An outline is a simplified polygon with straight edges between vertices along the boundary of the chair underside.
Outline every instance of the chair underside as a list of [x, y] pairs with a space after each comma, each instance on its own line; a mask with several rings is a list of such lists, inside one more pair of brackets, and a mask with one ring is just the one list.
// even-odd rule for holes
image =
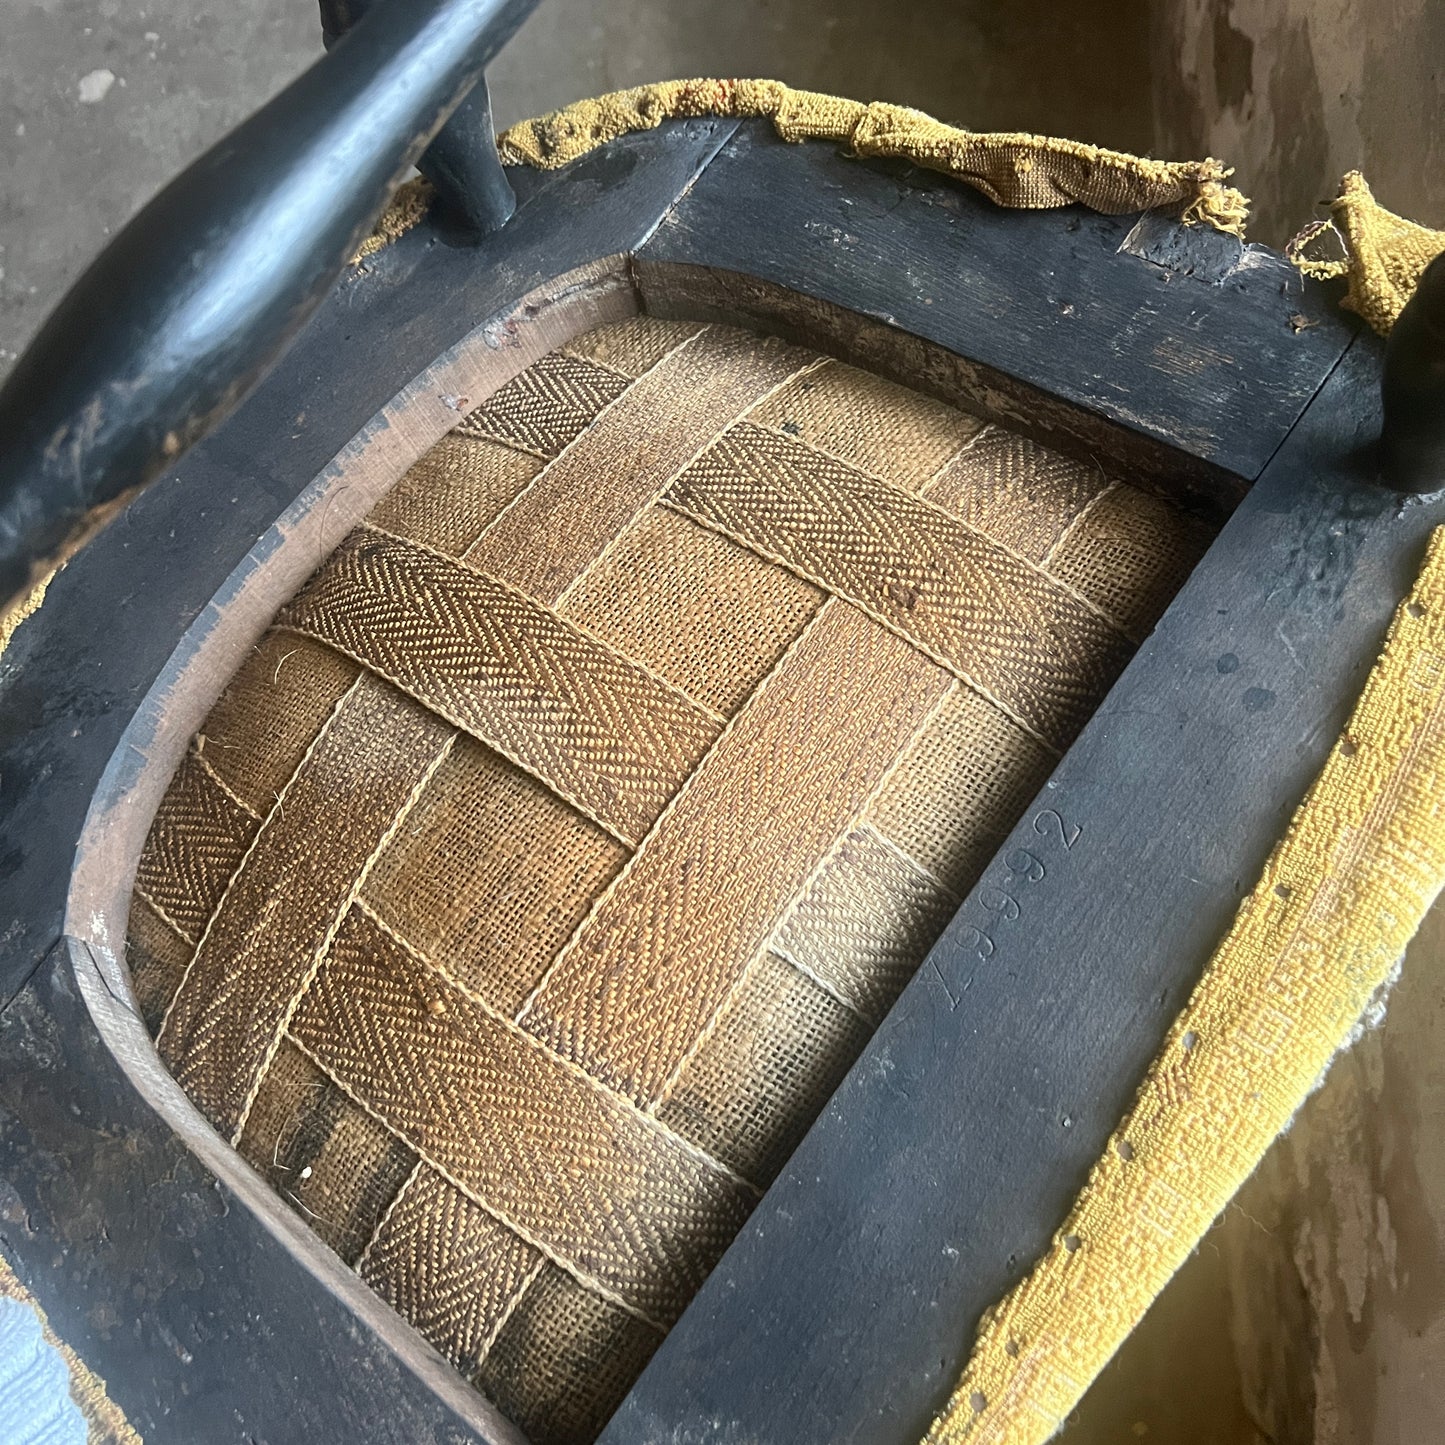
[[747, 331], [642, 316], [594, 331], [547, 355], [474, 410], [403, 478], [279, 614], [195, 737], [158, 813], [139, 866], [127, 947], [138, 996], [164, 1061], [212, 1121], [332, 1247], [540, 1445], [592, 1439], [771, 1181], [1024, 808], [1209, 543], [1207, 526], [1121, 478], [854, 367]]
[[[788, 1161], [604, 1429], [607, 1445], [717, 1437], [888, 1445], [922, 1435], [962, 1372], [979, 1319], [1046, 1249], [1337, 726], [1437, 513], [1375, 491], [1361, 444], [1377, 435], [1378, 351], [1356, 339], [1323, 290], [1259, 249], [1158, 218], [1001, 211], [953, 184], [822, 145], [786, 146], [757, 123], [690, 121], [622, 137], [558, 173], [513, 175], [520, 208], [500, 236], [464, 250], [428, 219], [360, 265], [331, 294], [265, 385], [54, 580], [1, 672], [6, 1106], [0, 1152], [24, 1227], [6, 1234], [19, 1273], [148, 1437], [517, 1441], [499, 1412], [430, 1351], [348, 1264], [381, 1281], [383, 1214], [398, 1223], [423, 1157], [461, 1216], [487, 1215], [547, 1261], [510, 1313], [475, 1286], [485, 1261], [399, 1252], [382, 1291], [460, 1360], [464, 1374], [516, 1367], [512, 1389], [619, 1362], [637, 1368], [616, 1343], [588, 1333], [538, 1282], [619, 1311], [626, 1328], [666, 1323], [632, 1291], [683, 1281], [683, 1299], [733, 1226], [690, 1206], [661, 1233], [624, 1235], [638, 1272], [531, 1235], [540, 1197], [554, 1222], [577, 1181], [554, 1167], [527, 1199], [494, 1199], [497, 1153], [548, 1097], [500, 1071], [525, 1109], [485, 1133], [486, 1180], [453, 1170], [456, 1132], [483, 1126], [436, 1104], [451, 1076], [433, 1061], [477, 1060], [482, 1041], [603, 1101], [633, 1138], [668, 1137], [705, 1184], [767, 1177], [726, 1162], [748, 1146]], [[532, 474], [509, 474], [490, 503], [474, 494], [449, 512], [472, 537], [417, 530], [391, 518], [411, 480], [341, 544], [394, 481], [481, 399], [575, 334], [640, 310], [777, 334], [992, 420], [962, 443], [976, 462], [1004, 442], [1216, 518], [1238, 506], [1192, 577], [972, 886], [825, 1108], [790, 1154], [825, 1084], [738, 1093], [738, 1110], [758, 1109], [755, 1129], [724, 1113], [662, 1118], [681, 1094], [665, 1077], [656, 1110], [637, 1104], [661, 1036], [690, 1062], [725, 1041], [725, 1027], [766, 965], [844, 1008], [829, 962], [845, 954], [782, 944], [816, 917], [776, 879], [772, 927], [747, 948], [707, 956], [715, 973], [667, 1015], [629, 1000], [636, 1034], [608, 1030], [628, 1011], [574, 1017], [492, 1008], [445, 957], [445, 928], [472, 929], [469, 958], [513, 961], [491, 936], [536, 923], [568, 861], [530, 844], [522, 796], [627, 854], [580, 925], [556, 923], [554, 959], [585, 964], [573, 944], [698, 789], [660, 790], [612, 728], [567, 735], [518, 724], [518, 707], [554, 693], [508, 691], [496, 669], [586, 638], [670, 709], [631, 715], [674, 778], [701, 776], [769, 693], [720, 645], [668, 653], [694, 594], [672, 580], [678, 559], [636, 548], [632, 591], [616, 603], [583, 585], [552, 601], [531, 590], [548, 567], [502, 545], [481, 567], [458, 557]], [[874, 460], [769, 422], [727, 415], [730, 447], [747, 428], [806, 443], [840, 472], [779, 471], [775, 451], [732, 453], [773, 486], [789, 479], [788, 505], [757, 510], [714, 477], [664, 499], [699, 458], [694, 452], [647, 498], [656, 524], [742, 554], [822, 601], [769, 664], [768, 680], [809, 644], [821, 620], [849, 609], [1045, 747], [1046, 726], [1093, 704], [1049, 691], [1043, 672], [1010, 693], [1012, 648], [963, 666], [957, 617], [935, 585], [988, 529]], [[212, 1130], [159, 1064], [121, 959], [128, 913], [139, 961], [146, 909], [129, 905], [143, 840], [169, 782], [217, 785], [202, 758], [243, 802], [240, 833], [198, 833], [189, 897], [264, 894], [248, 864], [319, 889], [368, 840], [351, 890], [304, 901], [319, 962], [268, 1061], [253, 1040], [269, 1026], [216, 995], [216, 1057], [193, 1063], [192, 1092], [225, 1128]], [[284, 721], [284, 700], [317, 658], [404, 713], [423, 734], [455, 734], [389, 838], [374, 818], [322, 828], [288, 780], [302, 755], [325, 763], [341, 684], [302, 718], [276, 797], [251, 796], [207, 740], [251, 680], [256, 718]], [[439, 788], [469, 754], [515, 789], [490, 798], [490, 832], [456, 798], [456, 826], [488, 884], [417, 869], [391, 896], [435, 920], [387, 918], [421, 990], [395, 986], [378, 943], [359, 975], [430, 1051], [416, 1068], [367, 1057], [364, 1096], [296, 1039], [320, 1005], [349, 1008], [362, 996], [325, 983], [365, 920], [380, 930], [372, 894], [409, 827], [446, 811]], [[335, 559], [295, 603], [347, 617], [337, 596], [379, 595], [389, 608], [406, 582], [390, 658], [268, 625], [316, 567]], [[470, 616], [532, 619], [425, 676], [398, 665], [416, 657], [410, 608], [438, 592]], [[151, 1019], [227, 910], [194, 902], [197, 916], [151, 948], [173, 951], [149, 981]], [[532, 1402], [481, 1383], [538, 1436], [585, 1432], [606, 1412], [602, 1399]], [[356, 793], [361, 762], [378, 778], [416, 765], [397, 728], [358, 729], [337, 794]], [[882, 891], [869, 895], [899, 973], [879, 985], [881, 1006], [932, 934]], [[526, 534], [562, 555], [623, 468], [582, 467], [567, 524]], [[1108, 634], [1122, 622], [1117, 667], [1144, 630], [1076, 572], [1049, 581]], [[860, 555], [807, 528], [845, 503], [850, 528], [884, 498], [887, 548]], [[908, 733], [908, 719], [881, 715], [853, 655], [826, 717]], [[255, 918], [244, 947], [274, 960], [285, 920], [293, 943], [307, 934], [294, 907]], [[1076, 534], [1132, 495], [1124, 486], [1063, 510], [1078, 519], [1042, 572], [1066, 561]], [[847, 819], [813, 844], [825, 873], [878, 818]], [[443, 1332], [460, 1297], [492, 1310], [460, 1352]], [[799, 773], [784, 822], [839, 794]], [[407, 1118], [381, 1086], [422, 1081], [433, 1103]], [[999, 574], [968, 573], [975, 599], [1018, 610]], [[1027, 532], [1038, 519], [1017, 486], [996, 516]], [[607, 524], [595, 571], [646, 529]], [[273, 852], [283, 815], [300, 811], [294, 868]], [[262, 1128], [265, 1098], [282, 1100], [269, 1158], [245, 1136]], [[718, 910], [707, 927], [766, 928], [768, 911]], [[968, 754], [1003, 787], [1015, 775], [980, 742]], [[250, 1047], [256, 1095], [224, 1084]], [[684, 722], [702, 716], [719, 740], [691, 751]], [[573, 1114], [548, 1158], [584, 1148]], [[954, 827], [964, 782], [930, 818]], [[622, 978], [593, 993], [600, 1007], [624, 999]], [[685, 635], [704, 636], [708, 606], [693, 606]]]

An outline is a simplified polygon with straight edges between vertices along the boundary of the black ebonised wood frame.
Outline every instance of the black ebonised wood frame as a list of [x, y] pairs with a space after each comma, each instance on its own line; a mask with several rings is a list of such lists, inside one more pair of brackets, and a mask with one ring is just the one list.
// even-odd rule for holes
[[[515, 1441], [515, 1433], [359, 1285], [199, 1119], [148, 1053], [119, 956], [134, 849], [197, 713], [272, 611], [368, 504], [367, 492], [454, 419], [460, 378], [486, 389], [586, 325], [641, 309], [754, 324], [888, 373], [1179, 495], [1228, 524], [1055, 774], [611, 1424], [605, 1442], [903, 1443], [917, 1440], [965, 1359], [979, 1312], [1023, 1272], [1053, 1231], [1283, 824], [1326, 754], [1445, 506], [1402, 501], [1373, 486], [1381, 348], [1337, 315], [1333, 295], [1263, 250], [1152, 218], [1000, 211], [963, 187], [900, 164], [858, 162], [825, 145], [784, 146], [763, 122], [688, 121], [620, 140], [557, 173], [515, 172], [516, 217], [473, 251], [448, 248], [427, 221], [341, 281], [250, 401], [71, 562], [0, 663], [0, 1248], [149, 1441]], [[1007, 859], [1021, 846], [1046, 863], [1042, 880], [1025, 882]], [[1019, 899], [1020, 918], [1004, 924], [986, 905], [999, 886]]]
[[0, 388], [0, 609], [4, 607], [233, 410], [290, 343], [370, 229], [390, 194], [419, 159], [451, 195], [468, 192], [458, 210], [472, 237], [489, 229], [511, 200], [492, 141], [484, 69], [537, 0], [337, 0], [327, 12], [347, 33], [328, 35], [328, 54], [170, 183], [133, 218], [64, 297]]

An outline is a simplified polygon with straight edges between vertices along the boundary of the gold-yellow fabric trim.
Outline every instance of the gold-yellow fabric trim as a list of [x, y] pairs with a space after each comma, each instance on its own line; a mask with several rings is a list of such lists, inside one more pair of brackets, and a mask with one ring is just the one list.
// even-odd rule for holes
[[1072, 141], [1019, 133], [978, 134], [947, 125], [917, 110], [885, 103], [866, 103], [792, 88], [774, 80], [695, 79], [655, 83], [586, 100], [506, 130], [499, 143], [503, 163], [557, 168], [625, 133], [653, 128], [673, 118], [767, 116], [783, 140], [823, 139], [843, 143], [856, 155], [907, 159], [970, 184], [1000, 205], [1015, 208], [1046, 208], [1079, 202], [1109, 214], [1178, 206], [1186, 225], [1201, 222], [1240, 235], [1247, 215], [1247, 199], [1223, 183], [1231, 172], [1218, 161], [1159, 162]]
[[5, 652], [15, 632], [22, 623], [37, 611], [43, 601], [49, 585], [59, 568], [49, 570], [26, 591], [19, 594], [8, 608], [0, 609], [0, 656]]
[[1343, 177], [1339, 194], [1331, 204], [1331, 221], [1347, 249], [1345, 260], [1317, 260], [1304, 255], [1304, 249], [1330, 222], [1307, 227], [1291, 242], [1286, 251], [1300, 270], [1320, 280], [1347, 275], [1349, 289], [1344, 305], [1364, 318], [1378, 334], [1387, 335], [1430, 262], [1445, 249], [1445, 231], [1434, 230], [1399, 216], [1379, 204], [1361, 172], [1352, 170]]
[[44, 1312], [4, 1259], [0, 1256], [0, 1298], [14, 1299], [35, 1309], [46, 1342], [60, 1354], [70, 1373], [70, 1396], [86, 1422], [88, 1445], [143, 1445], [142, 1438], [127, 1421], [124, 1414], [108, 1395], [104, 1381], [94, 1374], [71, 1348], [57, 1336]]
[[926, 1436], [926, 1445], [1036, 1445], [1050, 1437], [1316, 1084], [1392, 971], [1445, 879], [1445, 528], [1431, 537], [1423, 571], [1395, 617], [1384, 648], [1344, 732], [1167, 1038], [1136, 1099], [1046, 1253], [1028, 1277], [986, 1315], [967, 1367], [949, 1403]]
[[[499, 135], [499, 150], [504, 164], [556, 169], [625, 134], [654, 128], [669, 119], [768, 117], [784, 141], [819, 139], [843, 143], [855, 156], [901, 158], [969, 184], [1000, 205], [1011, 208], [1051, 208], [1078, 202], [1110, 215], [1166, 207], [1177, 210], [1185, 224], [1201, 223], [1243, 237], [1249, 200], [1224, 182], [1234, 172], [1217, 160], [1164, 163], [1074, 141], [1022, 133], [978, 133], [947, 125], [918, 110], [880, 102], [868, 103], [793, 88], [769, 79], [693, 79], [657, 82], [580, 101], [544, 116], [518, 123]], [[361, 262], [421, 220], [428, 191], [413, 184], [402, 189], [353, 259]]]

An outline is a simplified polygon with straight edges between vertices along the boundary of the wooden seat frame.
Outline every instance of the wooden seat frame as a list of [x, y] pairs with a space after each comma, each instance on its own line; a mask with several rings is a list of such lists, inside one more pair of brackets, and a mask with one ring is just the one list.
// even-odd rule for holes
[[901, 164], [853, 160], [824, 145], [785, 146], [764, 123], [693, 119], [617, 140], [557, 173], [515, 171], [516, 216], [480, 245], [455, 247], [429, 218], [343, 276], [262, 387], [71, 562], [0, 662], [0, 924], [0, 1249], [147, 1440], [518, 1441], [518, 1434], [342, 1265], [215, 1133], [160, 1065], [134, 1006], [123, 954], [127, 901], [148, 824], [189, 737], [278, 606], [409, 465], [470, 408], [544, 353], [590, 327], [642, 311], [757, 327], [880, 372], [1168, 493], [1224, 524], [1218, 539], [1004, 846], [762, 1203], [606, 1429], [606, 1445], [707, 1441], [896, 1445], [919, 1439], [965, 1362], [979, 1317], [1043, 1252], [1249, 885], [1333, 741], [1445, 505], [1402, 500], [1374, 483], [1381, 348], [1275, 253], [1156, 216], [1005, 212], [960, 185]]

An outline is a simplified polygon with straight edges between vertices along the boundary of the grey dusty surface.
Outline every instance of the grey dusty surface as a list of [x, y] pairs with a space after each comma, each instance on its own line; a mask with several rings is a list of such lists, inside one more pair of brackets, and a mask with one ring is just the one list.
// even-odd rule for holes
[[[880, 4], [877, 0], [733, 0], [546, 0], [496, 66], [492, 76], [497, 120], [503, 125], [607, 89], [684, 75], [774, 76], [798, 85], [907, 103], [976, 127], [1042, 129], [1129, 148], [1148, 147], [1152, 129], [1145, 75], [1148, 43], [1146, 0], [1081, 5], [1061, 0], [1002, 5], [986, 0]], [[319, 28], [314, 0], [0, 0], [0, 374], [106, 238], [169, 178], [320, 55]]]

